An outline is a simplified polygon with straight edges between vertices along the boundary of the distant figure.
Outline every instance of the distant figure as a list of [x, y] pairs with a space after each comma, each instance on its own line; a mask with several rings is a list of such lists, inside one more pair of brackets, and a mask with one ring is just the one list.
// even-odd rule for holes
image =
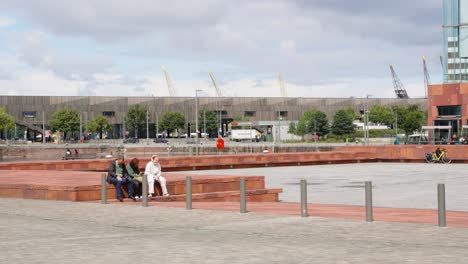
[[437, 147], [435, 151], [436, 157], [436, 159], [440, 159], [441, 152], [440, 147]]
[[397, 136], [394, 142], [394, 145], [399, 145], [400, 143], [399, 139]]
[[443, 135], [441, 138], [441, 144], [447, 144], [447, 141]]
[[66, 154], [67, 156], [71, 155], [71, 150], [68, 148], [67, 147]]
[[79, 153], [77, 149], [74, 149], [75, 154], [78, 155]]

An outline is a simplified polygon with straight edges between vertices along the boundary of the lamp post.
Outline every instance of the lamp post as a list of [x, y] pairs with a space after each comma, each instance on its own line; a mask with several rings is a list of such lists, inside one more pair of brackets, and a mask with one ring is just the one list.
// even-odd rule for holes
[[147, 136], [147, 140], [149, 140], [149, 112], [147, 109], [146, 114], [146, 128], [147, 134], [146, 132]]
[[[196, 143], [196, 155], [200, 154], [199, 153], [199, 148], [198, 143], [199, 145], [198, 128], [198, 92], [204, 90], [198, 89], [195, 90], [196, 94], [195, 99], [196, 100], [195, 109], [195, 125]], [[190, 136], [190, 132], [189, 131], [188, 136]]]
[[365, 119], [365, 144], [368, 145], [369, 145], [369, 130], [368, 126], [369, 112], [368, 99], [373, 95], [367, 94], [366, 97], [366, 102]]
[[282, 120], [281, 111], [278, 111], [278, 142], [281, 143], [281, 122]]

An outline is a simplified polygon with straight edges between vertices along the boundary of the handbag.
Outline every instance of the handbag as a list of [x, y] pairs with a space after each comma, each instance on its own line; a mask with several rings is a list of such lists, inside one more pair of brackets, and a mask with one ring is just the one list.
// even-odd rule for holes
[[111, 180], [112, 178], [110, 174], [108, 174], [106, 180], [107, 183], [110, 184], [111, 184]]

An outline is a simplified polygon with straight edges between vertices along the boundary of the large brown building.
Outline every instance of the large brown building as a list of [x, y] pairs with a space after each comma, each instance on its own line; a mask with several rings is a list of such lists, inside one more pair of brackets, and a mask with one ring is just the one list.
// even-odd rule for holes
[[[28, 137], [33, 137], [31, 132], [40, 130], [44, 122], [46, 129], [54, 111], [63, 108], [76, 109], [80, 114], [83, 131], [86, 131], [86, 123], [97, 115], [102, 115], [108, 117], [113, 127], [110, 138], [121, 138], [126, 130], [124, 121], [127, 114], [128, 107], [139, 104], [148, 110], [149, 136], [154, 138], [158, 129], [158, 123], [164, 113], [168, 111], [176, 111], [184, 114], [186, 122], [194, 124], [196, 109], [201, 112], [206, 111], [214, 111], [218, 113], [220, 129], [224, 132], [228, 123], [236, 119], [255, 121], [270, 121], [277, 120], [290, 121], [300, 119], [304, 112], [311, 109], [316, 109], [324, 112], [331, 121], [336, 111], [349, 106], [358, 113], [366, 108], [376, 104], [386, 106], [415, 104], [425, 111], [427, 104], [426, 98], [399, 99], [395, 98], [323, 98], [257, 97], [110, 97], [88, 96], [0, 96], [0, 107], [4, 107], [8, 113], [14, 117], [18, 125], [27, 127]], [[146, 129], [140, 131], [140, 137], [146, 137]]]
[[463, 130], [463, 125], [468, 125], [468, 83], [455, 83], [451, 84], [446, 84], [430, 85], [428, 89], [428, 126], [450, 126], [452, 131], [442, 131], [441, 136], [451, 136], [447, 133], [458, 135], [465, 134]]

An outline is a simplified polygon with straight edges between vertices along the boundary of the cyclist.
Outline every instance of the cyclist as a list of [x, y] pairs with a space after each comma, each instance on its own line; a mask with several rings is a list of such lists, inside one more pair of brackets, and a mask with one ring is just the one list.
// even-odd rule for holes
[[437, 147], [437, 149], [435, 151], [436, 157], [435, 155], [436, 160], [440, 160], [442, 152], [440, 148], [441, 147]]

